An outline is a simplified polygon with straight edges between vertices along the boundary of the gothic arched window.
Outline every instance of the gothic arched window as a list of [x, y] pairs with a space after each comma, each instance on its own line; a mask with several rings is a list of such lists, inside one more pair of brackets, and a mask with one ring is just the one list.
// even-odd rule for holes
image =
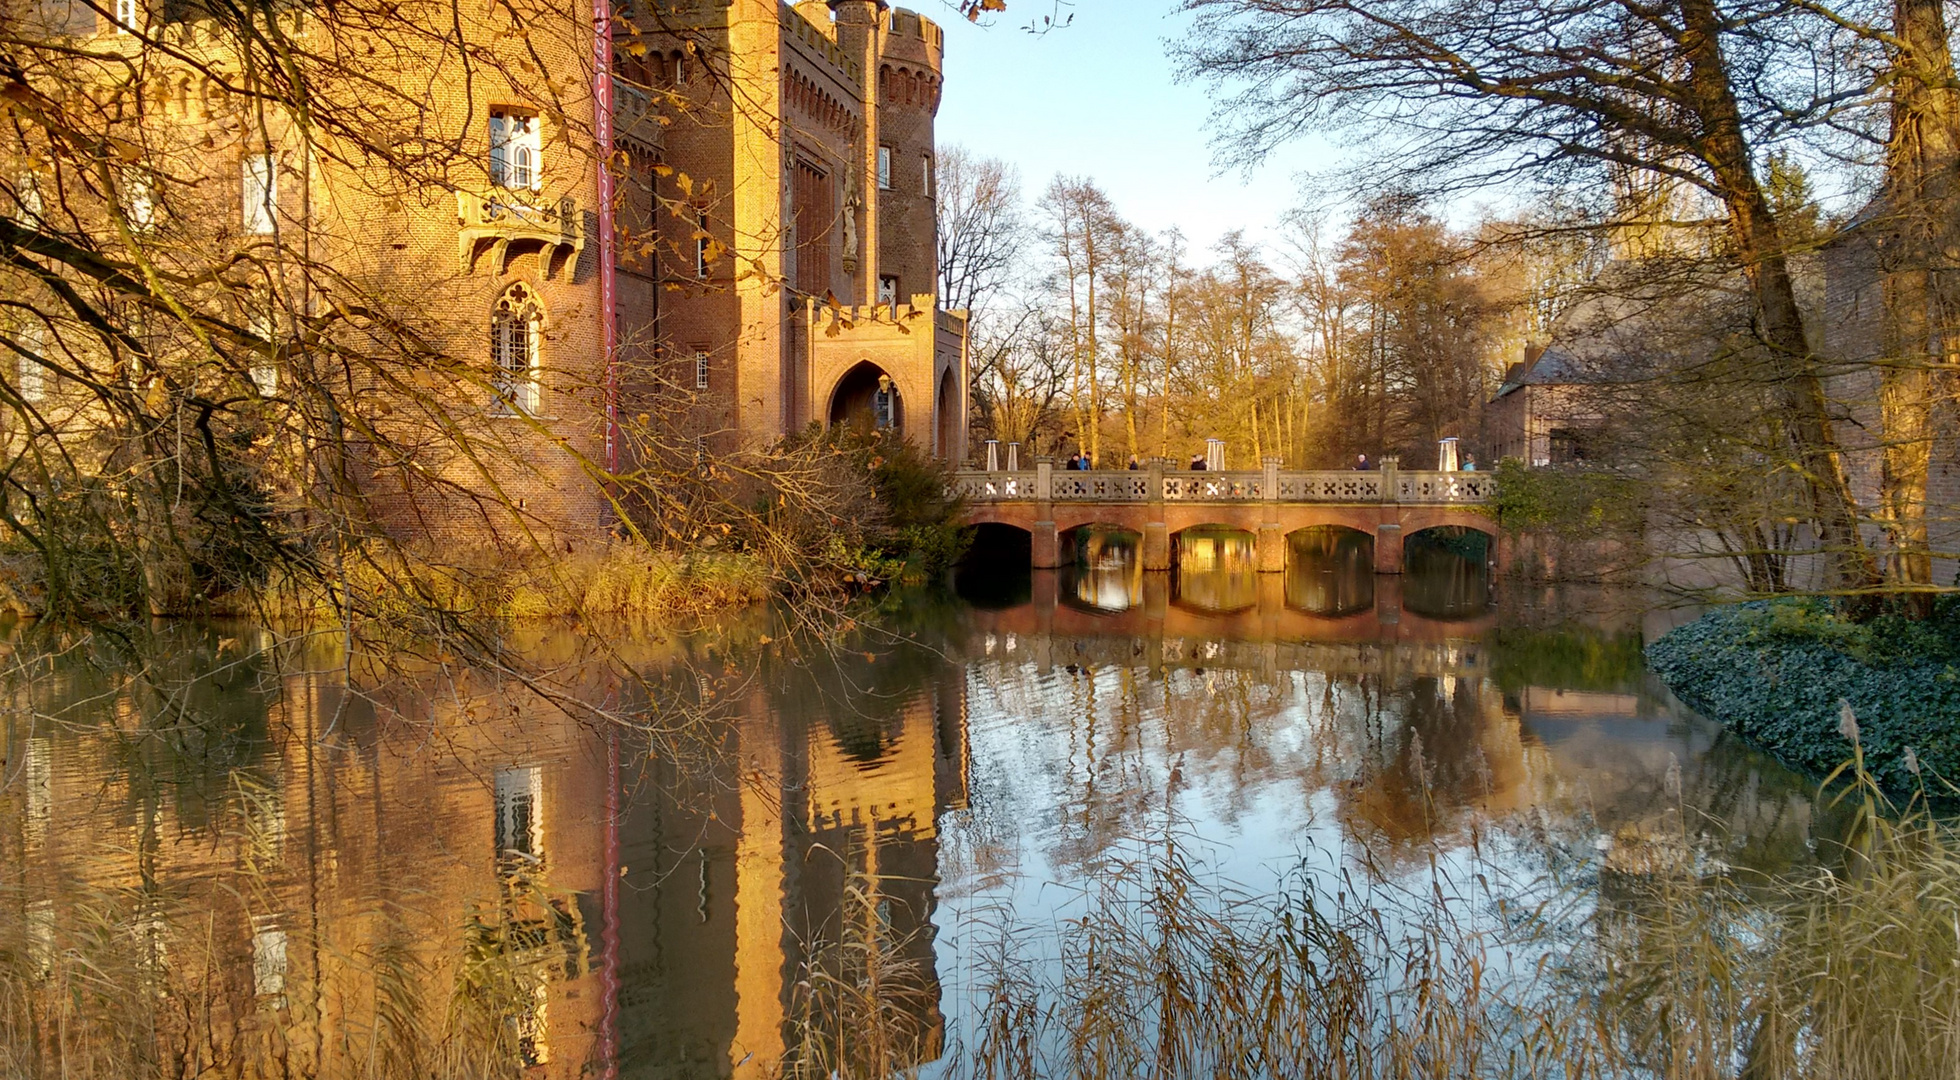
[[511, 284], [497, 301], [492, 322], [491, 349], [493, 364], [493, 384], [497, 397], [494, 409], [505, 413], [535, 413], [538, 403], [538, 373], [542, 312], [531, 289], [523, 282]]

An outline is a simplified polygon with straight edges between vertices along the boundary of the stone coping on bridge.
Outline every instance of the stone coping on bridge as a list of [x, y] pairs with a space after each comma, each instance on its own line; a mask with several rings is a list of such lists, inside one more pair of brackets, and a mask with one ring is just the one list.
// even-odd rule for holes
[[1485, 505], [1493, 500], [1496, 477], [1486, 473], [1395, 470], [1361, 471], [1185, 471], [1181, 470], [1085, 471], [1039, 469], [1016, 471], [960, 470], [953, 475], [952, 491], [969, 503], [1036, 502], [1148, 503], [1153, 502], [1265, 502], [1333, 504]]
[[1058, 539], [1071, 529], [1098, 524], [1141, 533], [1144, 569], [1169, 569], [1174, 556], [1174, 536], [1197, 526], [1219, 526], [1256, 534], [1258, 571], [1265, 573], [1283, 572], [1287, 561], [1287, 535], [1305, 527], [1334, 526], [1362, 532], [1372, 539], [1376, 571], [1387, 575], [1403, 572], [1403, 538], [1433, 527], [1466, 527], [1494, 537], [1500, 570], [1509, 560], [1490, 514], [1496, 479], [1486, 472], [1404, 471], [1392, 463], [1371, 471], [1286, 471], [1271, 457], [1260, 471], [1170, 470], [1157, 460], [1144, 469], [1116, 471], [1060, 471], [1043, 459], [1034, 470], [1003, 471], [965, 470], [954, 473], [950, 492], [965, 502], [968, 523], [1007, 525], [1026, 531], [1031, 536], [1031, 565], [1038, 568], [1061, 566], [1071, 555]]

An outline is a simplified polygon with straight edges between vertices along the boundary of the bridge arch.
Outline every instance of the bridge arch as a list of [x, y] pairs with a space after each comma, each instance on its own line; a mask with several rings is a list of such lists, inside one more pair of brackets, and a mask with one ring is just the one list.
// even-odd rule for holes
[[1287, 535], [1287, 557], [1284, 586], [1285, 603], [1291, 608], [1324, 618], [1343, 618], [1373, 609], [1375, 602], [1375, 534], [1344, 524], [1318, 524], [1296, 529]]
[[1027, 557], [1031, 554], [1033, 533], [1018, 523], [994, 521], [971, 522], [973, 533], [967, 552], [970, 561], [1008, 560]]
[[1409, 574], [1404, 583], [1403, 608], [1429, 618], [1447, 621], [1478, 617], [1489, 607], [1491, 595], [1491, 559], [1497, 540], [1487, 524], [1464, 523], [1435, 525], [1413, 531], [1403, 539], [1403, 566]]

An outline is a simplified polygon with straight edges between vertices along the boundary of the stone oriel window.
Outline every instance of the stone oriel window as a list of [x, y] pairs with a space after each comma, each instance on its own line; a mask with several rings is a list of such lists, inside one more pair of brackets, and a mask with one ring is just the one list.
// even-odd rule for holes
[[542, 311], [531, 289], [523, 282], [511, 284], [498, 300], [492, 318], [491, 348], [493, 363], [493, 386], [496, 396], [492, 412], [507, 415], [535, 413], [538, 405], [538, 380]]
[[268, 234], [275, 232], [275, 212], [278, 202], [277, 165], [274, 156], [269, 154], [254, 154], [245, 158], [241, 164], [242, 226], [247, 233]]
[[500, 108], [491, 113], [489, 124], [489, 173], [493, 185], [514, 190], [538, 190], [542, 184], [540, 124], [537, 115]]

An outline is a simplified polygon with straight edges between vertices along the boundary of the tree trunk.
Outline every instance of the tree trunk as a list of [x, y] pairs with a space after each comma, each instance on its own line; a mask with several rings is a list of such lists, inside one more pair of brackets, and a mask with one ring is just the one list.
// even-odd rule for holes
[[1936, 368], [1951, 362], [1954, 344], [1948, 328], [1960, 306], [1960, 277], [1942, 267], [1953, 240], [1957, 163], [1960, 159], [1960, 99], [1941, 0], [1894, 0], [1895, 72], [1885, 194], [1887, 237], [1882, 291], [1885, 320], [1879, 394], [1883, 440], [1881, 511], [1890, 549], [1886, 575], [1896, 607], [1916, 619], [1931, 616], [1932, 569], [1926, 515]]
[[[1681, 41], [1689, 66], [1687, 87], [1702, 127], [1697, 153], [1710, 168], [1729, 217], [1730, 233], [1754, 294], [1760, 339], [1779, 398], [1797, 466], [1804, 473], [1821, 540], [1831, 562], [1834, 587], [1857, 596], [1881, 585], [1876, 564], [1858, 529], [1858, 508], [1852, 495], [1829, 418], [1821, 380], [1795, 295], [1778, 223], [1755, 171], [1719, 41], [1720, 19], [1711, 0], [1682, 0], [1683, 32]], [[1847, 606], [1857, 614], [1870, 614], [1871, 602], [1854, 600]]]

